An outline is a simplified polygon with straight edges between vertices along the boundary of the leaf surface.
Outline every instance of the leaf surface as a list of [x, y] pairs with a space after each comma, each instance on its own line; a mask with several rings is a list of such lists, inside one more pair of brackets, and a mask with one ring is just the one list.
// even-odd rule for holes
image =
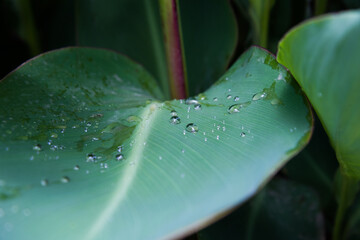
[[0, 221], [0, 239], [112, 239], [116, 236], [125, 239], [159, 238], [179, 236], [204, 225], [219, 215], [249, 198], [291, 157], [299, 151], [309, 139], [312, 127], [311, 114], [306, 101], [288, 72], [267, 52], [258, 48], [249, 49], [217, 83], [208, 90], [192, 99], [161, 102], [163, 97], [154, 80], [143, 68], [121, 55], [104, 50], [83, 48], [67, 48], [44, 54], [24, 64], [0, 82]]
[[360, 178], [360, 121], [360, 111], [358, 105], [360, 98], [359, 92], [360, 86], [359, 75], [360, 77], [360, 70], [357, 58], [360, 53], [360, 10], [356, 11], [350, 11], [339, 14], [332, 14], [309, 21], [295, 28], [286, 35], [279, 45], [279, 49], [277, 58], [279, 62], [288, 68], [297, 80], [313, 105], [330, 139], [343, 171], [347, 176]]

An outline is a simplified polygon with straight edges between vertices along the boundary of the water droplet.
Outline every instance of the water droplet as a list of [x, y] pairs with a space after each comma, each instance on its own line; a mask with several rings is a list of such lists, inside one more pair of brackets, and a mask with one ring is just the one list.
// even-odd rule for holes
[[183, 153], [185, 153], [185, 150], [183, 149], [180, 151]]
[[224, 125], [222, 128], [223, 131], [226, 131], [226, 127]]
[[70, 182], [70, 178], [66, 176], [63, 176], [61, 179], [62, 184], [63, 183], [67, 183]]
[[275, 98], [273, 99], [272, 99], [270, 103], [273, 105], [277, 105], [281, 103], [281, 101], [279, 99]]
[[121, 153], [123, 149], [123, 146], [118, 146], [117, 149], [118, 152]]
[[193, 133], [199, 132], [198, 131], [198, 127], [197, 125], [193, 123], [189, 123], [186, 127], [186, 131]]
[[245, 137], [246, 136], [245, 132], [241, 132], [240, 135], [241, 137]]
[[228, 92], [231, 92], [231, 89], [228, 89]]
[[172, 116], [170, 119], [170, 123], [173, 124], [177, 124], [181, 123], [181, 119], [177, 116]]
[[206, 100], [206, 96], [205, 95], [201, 93], [201, 94], [198, 95], [199, 99], [202, 100]]
[[234, 99], [234, 101], [239, 101], [240, 98], [237, 96], [235, 96]]
[[28, 217], [29, 215], [30, 217], [31, 213], [30, 209], [24, 209], [23, 212], [24, 216]]
[[37, 144], [33, 146], [33, 150], [37, 151], [41, 151], [42, 150], [42, 146], [39, 144]]
[[202, 108], [200, 104], [195, 104], [194, 107], [195, 110], [201, 110]]
[[91, 153], [87, 155], [86, 161], [89, 162], [95, 162], [97, 157], [95, 156], [97, 155], [95, 155]]
[[254, 94], [252, 98], [252, 100], [256, 101], [261, 99], [265, 97], [266, 97], [266, 93], [264, 92], [261, 92]]
[[116, 160], [119, 161], [125, 158], [124, 157], [122, 154], [117, 154], [115, 157]]
[[207, 138], [205, 136], [204, 141], [207, 142]]
[[51, 136], [53, 138], [57, 138], [58, 136], [58, 134], [54, 133], [52, 133]]
[[215, 97], [214, 96], [213, 101], [218, 101], [218, 99], [219, 98]]
[[231, 99], [232, 97], [233, 96], [229, 95], [228, 94], [227, 99]]
[[103, 169], [107, 169], [108, 168], [108, 164], [106, 163], [100, 163], [100, 168]]
[[49, 148], [53, 151], [54, 151], [58, 150], [58, 146], [57, 145], [53, 145]]
[[173, 110], [170, 112], [171, 116], [178, 116], [177, 112], [174, 110]]
[[75, 165], [73, 169], [77, 171], [80, 170], [80, 166], [79, 165]]
[[216, 138], [218, 141], [220, 137], [219, 136], [218, 134], [216, 137]]
[[162, 160], [162, 156], [159, 156], [159, 160]]
[[319, 98], [322, 97], [323, 93], [322, 95], [322, 92], [318, 92], [317, 95]]
[[30, 161], [34, 160], [34, 156], [30, 156]]
[[47, 186], [49, 183], [47, 179], [42, 179], [40, 182], [41, 186]]
[[195, 99], [191, 98], [187, 98], [189, 99], [186, 99], [185, 104], [190, 105], [194, 104], [198, 104], [199, 102]]
[[86, 125], [87, 126], [89, 127], [93, 124], [91, 122], [87, 122]]
[[228, 113], [233, 114], [231, 113], [236, 113], [240, 112], [240, 109], [243, 108], [247, 107], [250, 103], [248, 102], [244, 103], [231, 105], [228, 109]]

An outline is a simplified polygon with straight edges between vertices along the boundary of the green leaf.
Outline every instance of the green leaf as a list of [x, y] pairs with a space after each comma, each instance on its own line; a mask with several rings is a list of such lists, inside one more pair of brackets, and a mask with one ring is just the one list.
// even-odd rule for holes
[[321, 213], [318, 195], [312, 189], [297, 183], [279, 178], [275, 178], [261, 191], [252, 199], [231, 214], [220, 221], [210, 226], [199, 233], [199, 240], [224, 239], [243, 239], [252, 240], [275, 239], [279, 240], [298, 239], [324, 239], [324, 220]]
[[351, 240], [355, 240], [360, 238], [360, 196], [359, 193], [355, 201], [355, 202], [349, 211], [348, 220], [345, 228], [344, 235], [344, 239]]
[[194, 99], [159, 102], [164, 98], [154, 81], [144, 69], [123, 56], [104, 50], [80, 48], [67, 48], [39, 56], [23, 65], [0, 82], [0, 186], [1, 218], [0, 239], [25, 239], [29, 236], [36, 239], [112, 239], [116, 236], [121, 239], [162, 238], [176, 237], [202, 226], [252, 196], [286, 161], [300, 150], [309, 139], [312, 127], [311, 114], [306, 101], [288, 72], [267, 52], [258, 48], [250, 48], [214, 86]]
[[131, 0], [110, 0], [92, 1], [80, 0], [77, 3], [76, 18], [77, 40], [79, 45], [84, 46], [102, 47], [109, 48], [124, 53], [136, 61], [144, 65], [147, 70], [158, 79], [164, 93], [168, 94], [167, 70], [161, 26], [161, 21], [158, 3], [158, 0], [139, 0], [135, 1]]
[[334, 15], [329, 15], [309, 21], [297, 27], [289, 32], [279, 44], [278, 61], [288, 68], [297, 80], [313, 105], [330, 139], [344, 174], [353, 177], [360, 177], [360, 127], [359, 123], [360, 115], [360, 111], [357, 105], [360, 100], [360, 96], [358, 93], [360, 89], [360, 83], [359, 79], [360, 73], [357, 57], [360, 53], [360, 10], [355, 11], [350, 11]]
[[215, 82], [225, 72], [234, 53], [238, 39], [237, 25], [234, 13], [232, 9], [229, 1], [215, 0], [183, 0], [177, 1], [179, 10], [181, 28], [188, 86], [189, 95], [194, 95], [205, 90]]
[[270, 13], [272, 8], [275, 3], [275, 0], [235, 0], [236, 4], [240, 7], [247, 16], [251, 24], [253, 33], [252, 32], [253, 44], [254, 44], [267, 48], [268, 40], [268, 35], [269, 23]]
[[[329, 209], [335, 204], [333, 178], [334, 180], [335, 173], [338, 168], [338, 164], [335, 153], [330, 144], [327, 136], [319, 121], [315, 121], [314, 130], [312, 137], [308, 145], [296, 156], [290, 161], [286, 165], [282, 170], [289, 178], [298, 182], [314, 188], [317, 192], [323, 209]], [[332, 211], [326, 211], [326, 213], [330, 213]]]

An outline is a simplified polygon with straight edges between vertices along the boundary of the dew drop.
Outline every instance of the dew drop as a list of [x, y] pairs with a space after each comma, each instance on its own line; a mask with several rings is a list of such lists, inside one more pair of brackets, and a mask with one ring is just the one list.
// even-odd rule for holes
[[80, 166], [79, 165], [75, 165], [73, 169], [77, 171], [80, 170]]
[[192, 98], [188, 98], [187, 100], [186, 98], [185, 104], [190, 105], [194, 104], [198, 104], [199, 102], [196, 100]]
[[33, 150], [37, 151], [41, 151], [42, 150], [42, 146], [39, 144], [37, 144], [33, 146]]
[[241, 132], [240, 135], [241, 137], [245, 137], [246, 136], [245, 132]]
[[234, 99], [234, 101], [239, 101], [240, 98], [237, 96], [235, 96]]
[[248, 102], [244, 103], [231, 105], [228, 109], [228, 113], [233, 114], [231, 113], [236, 113], [240, 112], [240, 109], [243, 108], [247, 107], [250, 103]]
[[159, 160], [162, 160], [162, 156], [159, 156]]
[[89, 162], [95, 162], [97, 157], [95, 156], [97, 155], [95, 155], [91, 153], [87, 155], [86, 161]]
[[53, 138], [57, 138], [58, 136], [58, 134], [54, 133], [52, 133], [51, 136]]
[[118, 146], [117, 149], [118, 152], [121, 153], [123, 149], [123, 146]]
[[215, 97], [214, 96], [213, 101], [218, 101], [218, 99], [219, 98]]
[[275, 98], [273, 99], [272, 99], [270, 103], [273, 105], [277, 105], [281, 103], [281, 101], [279, 99]]
[[87, 122], [86, 125], [87, 126], [89, 127], [93, 124], [91, 122]]
[[29, 215], [30, 217], [31, 213], [30, 209], [24, 209], [23, 212], [24, 216], [28, 217]]
[[178, 116], [177, 112], [174, 110], [173, 109], [170, 113], [171, 116]]
[[227, 99], [231, 99], [232, 97], [233, 96], [229, 95], [228, 94]]
[[216, 138], [218, 141], [220, 139], [219, 135], [217, 135]]
[[199, 132], [198, 131], [198, 127], [197, 125], [193, 123], [189, 123], [186, 127], [186, 131], [193, 133]]
[[266, 97], [266, 93], [264, 92], [261, 92], [254, 94], [252, 98], [252, 100], [256, 101], [261, 99], [265, 97]]
[[172, 116], [169, 121], [171, 124], [177, 124], [181, 123], [181, 119], [177, 116]]
[[122, 154], [117, 154], [115, 157], [116, 160], [119, 161], [125, 158], [124, 157]]
[[201, 110], [202, 108], [200, 104], [195, 104], [194, 107], [195, 110]]
[[207, 142], [207, 138], [205, 136], [204, 141]]
[[40, 182], [41, 186], [47, 186], [49, 183], [47, 179], [42, 179]]
[[63, 183], [67, 183], [70, 182], [70, 178], [66, 176], [63, 176], [61, 179], [62, 184]]

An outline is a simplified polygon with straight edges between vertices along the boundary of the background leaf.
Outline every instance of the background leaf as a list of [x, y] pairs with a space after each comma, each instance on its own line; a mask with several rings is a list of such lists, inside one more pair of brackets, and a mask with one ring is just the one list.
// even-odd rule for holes
[[359, 76], [360, 74], [356, 58], [360, 53], [360, 44], [358, 40], [360, 37], [360, 10], [345, 12], [341, 14], [324, 16], [303, 24], [289, 32], [279, 44], [278, 61], [288, 68], [300, 84], [314, 107], [322, 123], [330, 138], [343, 171], [347, 176], [360, 177], [360, 164], [359, 160], [360, 152], [360, 128], [359, 124], [360, 114], [357, 104], [360, 100], [360, 95], [357, 93], [360, 88]]
[[157, 0], [142, 0], [138, 1], [126, 0], [116, 1], [112, 0], [100, 1], [90, 1], [79, 0], [77, 4], [76, 19], [76, 23], [77, 41], [80, 46], [88, 46], [109, 48], [120, 52], [127, 55], [143, 65], [161, 84], [164, 94], [168, 94], [167, 71], [164, 48], [160, 14]]
[[222, 239], [245, 239], [249, 240], [264, 239], [324, 239], [324, 224], [318, 196], [312, 189], [304, 186], [295, 182], [286, 180], [278, 177], [273, 179], [270, 183], [253, 198], [248, 202], [223, 219], [198, 233], [200, 240]]
[[230, 1], [214, 0], [182, 0], [178, 2], [180, 16], [181, 28], [183, 40], [186, 69], [188, 81], [189, 94], [193, 96], [205, 90], [210, 86], [225, 72], [234, 53], [238, 39], [237, 25], [234, 13], [230, 5]]
[[306, 101], [288, 72], [267, 52], [258, 48], [253, 48], [246, 52], [214, 86], [194, 99], [159, 102], [164, 98], [150, 75], [142, 68], [123, 56], [104, 50], [77, 48], [67, 48], [42, 55], [30, 61], [0, 81], [0, 184], [1, 220], [0, 237], [6, 239], [12, 238], [61, 239], [67, 238], [86, 239], [111, 239], [115, 236], [128, 239], [176, 237], [204, 225], [219, 215], [249, 198], [290, 158], [300, 150], [309, 139], [312, 126], [311, 115]]

